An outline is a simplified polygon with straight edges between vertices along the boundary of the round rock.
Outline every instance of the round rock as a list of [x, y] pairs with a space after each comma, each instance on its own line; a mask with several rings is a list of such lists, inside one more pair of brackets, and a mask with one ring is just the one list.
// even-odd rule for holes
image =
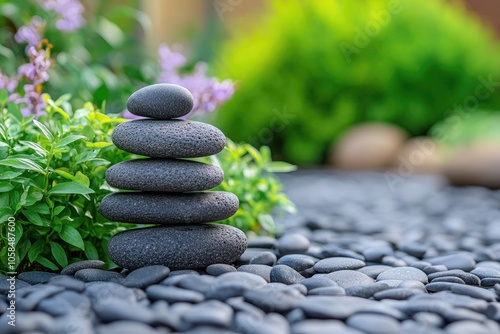
[[184, 116], [192, 110], [194, 104], [193, 97], [187, 89], [181, 86], [173, 84], [154, 84], [140, 89], [132, 94], [127, 101], [127, 109], [134, 115], [159, 119], [170, 119]]
[[391, 269], [387, 270], [379, 274], [377, 278], [378, 281], [385, 280], [415, 280], [419, 281], [424, 284], [428, 283], [428, 278], [426, 274], [422, 271], [416, 268], [410, 267], [398, 267]]
[[222, 220], [230, 217], [237, 211], [239, 204], [238, 198], [234, 194], [227, 192], [215, 192], [185, 193], [176, 194], [142, 193], [127, 192], [110, 194], [101, 201], [100, 210], [103, 216], [113, 221], [141, 224], [160, 224], [164, 225], [183, 224], [194, 224]]
[[210, 156], [219, 153], [225, 146], [226, 139], [223, 133], [218, 129], [211, 125], [199, 122], [175, 120], [165, 121], [144, 119], [146, 120], [136, 120], [123, 123], [117, 126], [112, 135], [112, 141], [119, 148], [128, 152], [151, 157], [162, 158], [189, 158]]
[[238, 259], [245, 249], [247, 244], [246, 237], [242, 231], [231, 226], [215, 224], [203, 224], [205, 225], [185, 226], [155, 227], [124, 231], [112, 237], [108, 244], [108, 252], [111, 259], [120, 266], [125, 268], [134, 269], [151, 265], [164, 265], [172, 269], [185, 269], [204, 268], [211, 264], [222, 263], [229, 264]]
[[108, 169], [106, 173], [106, 181], [112, 186], [120, 189], [150, 191], [173, 192], [181, 192], [200, 191], [210, 189], [220, 184], [223, 180], [224, 174], [221, 168], [217, 166], [193, 161], [172, 159], [159, 159], [151, 158], [126, 161], [117, 164]]

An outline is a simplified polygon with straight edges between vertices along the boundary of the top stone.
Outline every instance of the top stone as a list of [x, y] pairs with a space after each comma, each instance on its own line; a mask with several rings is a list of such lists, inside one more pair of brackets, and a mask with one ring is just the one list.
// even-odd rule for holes
[[154, 84], [140, 89], [132, 94], [127, 101], [127, 109], [134, 115], [158, 119], [170, 119], [185, 116], [192, 110], [194, 102], [191, 94], [188, 90], [181, 86], [173, 84]]

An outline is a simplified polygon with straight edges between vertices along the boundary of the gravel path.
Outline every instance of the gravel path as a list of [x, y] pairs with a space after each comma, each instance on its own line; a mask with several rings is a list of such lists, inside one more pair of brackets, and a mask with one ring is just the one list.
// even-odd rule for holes
[[64, 275], [36, 272], [22, 273], [17, 281], [16, 327], [8, 326], [6, 294], [9, 287], [7, 277], [0, 277], [0, 333], [201, 333], [246, 333], [265, 334], [306, 333], [385, 334], [398, 333], [419, 334], [500, 333], [500, 261], [500, 192], [477, 188], [450, 188], [439, 178], [423, 177], [405, 178], [392, 189], [383, 173], [345, 174], [322, 171], [302, 171], [282, 177], [287, 191], [298, 205], [300, 214], [282, 220], [279, 225], [285, 233], [280, 233], [277, 238], [261, 237], [252, 239], [236, 267], [222, 264], [209, 266], [204, 272], [189, 271], [172, 271], [162, 266], [153, 266], [120, 273], [101, 270], [100, 261], [89, 261], [71, 265], [63, 271]]

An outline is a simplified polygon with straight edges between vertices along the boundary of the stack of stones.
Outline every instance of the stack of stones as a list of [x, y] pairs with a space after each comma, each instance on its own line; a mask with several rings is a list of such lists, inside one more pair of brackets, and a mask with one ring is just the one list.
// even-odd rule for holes
[[216, 191], [204, 191], [219, 185], [223, 179], [223, 172], [220, 167], [184, 159], [210, 156], [219, 152], [224, 148], [226, 139], [223, 133], [211, 125], [199, 122], [176, 119], [189, 113], [193, 106], [193, 98], [189, 91], [178, 85], [158, 84], [143, 88], [131, 95], [127, 103], [130, 113], [147, 118], [121, 123], [113, 132], [112, 139], [115, 145], [122, 150], [151, 158], [126, 161], [115, 165], [107, 170], [106, 179], [111, 186], [129, 191], [110, 194], [102, 200], [100, 210], [104, 217], [113, 221], [137, 224], [154, 224], [159, 225], [123, 231], [112, 237], [108, 245], [109, 255], [114, 262], [124, 268], [133, 269], [150, 265], [164, 265], [172, 269], [191, 269], [202, 268], [215, 263], [233, 263], [246, 249], [247, 241], [243, 232], [231, 226], [219, 224], [206, 224], [228, 218], [236, 212], [239, 205], [238, 199], [233, 193]]

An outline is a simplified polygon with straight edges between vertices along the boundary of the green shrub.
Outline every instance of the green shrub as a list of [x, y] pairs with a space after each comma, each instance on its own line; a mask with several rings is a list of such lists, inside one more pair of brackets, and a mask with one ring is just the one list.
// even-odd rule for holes
[[[500, 82], [500, 50], [489, 32], [459, 7], [454, 7], [444, 1], [429, 0], [417, 1], [401, 1], [371, 0], [363, 1], [341, 0], [335, 1], [310, 0], [306, 1], [275, 1], [263, 18], [252, 22], [253, 32], [246, 29], [234, 33], [234, 39], [225, 44], [219, 54], [217, 75], [239, 80], [239, 88], [232, 99], [222, 107], [215, 122], [235, 141], [250, 141], [253, 145], [268, 144], [279, 158], [298, 164], [322, 163], [329, 147], [342, 131], [357, 123], [368, 121], [383, 121], [400, 125], [414, 135], [425, 134], [434, 123], [443, 119], [446, 112], [475, 92], [476, 87], [481, 83], [480, 77]], [[481, 101], [477, 107], [500, 108], [500, 93]], [[276, 123], [276, 110], [286, 109], [291, 116]], [[389, 6], [400, 3], [397, 10]]]

